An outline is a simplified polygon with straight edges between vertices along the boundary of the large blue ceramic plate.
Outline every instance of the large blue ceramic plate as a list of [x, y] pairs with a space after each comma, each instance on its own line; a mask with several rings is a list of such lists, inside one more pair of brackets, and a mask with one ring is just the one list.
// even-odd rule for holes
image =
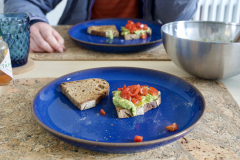
[[79, 45], [84, 48], [100, 52], [113, 53], [131, 53], [145, 51], [153, 48], [161, 44], [162, 43], [161, 34], [160, 29], [161, 31], [161, 26], [160, 24], [156, 22], [139, 19], [130, 19], [136, 22], [140, 22], [148, 25], [152, 30], [152, 35], [147, 37], [147, 39], [126, 40], [121, 36], [117, 38], [109, 39], [109, 38], [91, 35], [87, 33], [87, 29], [89, 26], [106, 25], [115, 25], [119, 31], [120, 32], [121, 27], [124, 27], [129, 19], [121, 18], [117, 18], [113, 19], [105, 19], [93, 20], [77, 24], [70, 28], [68, 33], [71, 39]]
[[[201, 93], [192, 85], [180, 78], [163, 72], [153, 70], [137, 68], [128, 68], [115, 67], [111, 68], [100, 68], [84, 70], [72, 73], [61, 77], [51, 82], [41, 89], [36, 95], [33, 101], [32, 111], [33, 115], [39, 124], [48, 131], [59, 139], [76, 146], [95, 151], [117, 153], [124, 153], [144, 151], [170, 143], [182, 137], [192, 130], [199, 123], [205, 112], [205, 102]], [[138, 84], [151, 86], [161, 91], [161, 103], [159, 107], [151, 110], [140, 116], [123, 119], [118, 119], [112, 100], [112, 91], [124, 86], [124, 84], [129, 85]], [[75, 80], [87, 79], [90, 78], [101, 78], [108, 81], [110, 85], [110, 94], [100, 103], [93, 108], [81, 111], [72, 104], [67, 97], [61, 93], [60, 86], [61, 83]], [[170, 132], [166, 130], [166, 126], [176, 122], [178, 126], [178, 130], [174, 132]], [[137, 143], [133, 141], [135, 135], [143, 136], [143, 142]], [[100, 109], [104, 109], [107, 114], [104, 116], [100, 114]]]

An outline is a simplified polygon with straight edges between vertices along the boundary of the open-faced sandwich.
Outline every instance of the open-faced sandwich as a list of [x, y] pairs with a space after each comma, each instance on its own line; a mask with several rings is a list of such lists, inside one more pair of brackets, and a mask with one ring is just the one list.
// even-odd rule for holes
[[113, 37], [119, 37], [119, 31], [117, 29], [115, 25], [102, 25], [100, 26], [92, 26], [88, 27], [87, 32], [92, 35], [100, 36], [105, 37], [110, 37], [108, 38], [113, 39]]
[[138, 39], [145, 39], [152, 34], [152, 31], [150, 27], [149, 27], [145, 24], [141, 24], [140, 22], [134, 23], [133, 21], [129, 20], [128, 19], [128, 23], [124, 26], [126, 27], [121, 27], [121, 35], [125, 37], [124, 38], [125, 40]]
[[95, 78], [91, 79], [80, 80], [61, 83], [61, 91], [75, 106], [81, 110], [83, 110], [91, 108], [96, 106], [96, 104], [100, 103], [109, 93], [109, 88], [110, 90], [109, 84], [106, 80]]
[[140, 115], [144, 115], [144, 113], [151, 109], [156, 108], [160, 105], [161, 101], [161, 92], [156, 89], [152, 87], [136, 85], [126, 86], [125, 84], [123, 88], [118, 88], [118, 90], [117, 91], [113, 91], [113, 103], [115, 106], [117, 112], [118, 118], [127, 118], [136, 116]]

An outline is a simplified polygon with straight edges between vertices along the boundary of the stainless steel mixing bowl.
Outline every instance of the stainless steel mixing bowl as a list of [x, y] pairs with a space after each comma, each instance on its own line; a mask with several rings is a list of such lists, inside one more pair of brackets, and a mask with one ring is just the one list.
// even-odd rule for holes
[[240, 29], [240, 24], [206, 21], [180, 21], [178, 22], [173, 22], [165, 24], [161, 28], [162, 39], [164, 47], [167, 53], [173, 62], [179, 67], [190, 74], [197, 77], [205, 79], [213, 79], [211, 80], [226, 78], [240, 74], [240, 43], [232, 43], [232, 41]]

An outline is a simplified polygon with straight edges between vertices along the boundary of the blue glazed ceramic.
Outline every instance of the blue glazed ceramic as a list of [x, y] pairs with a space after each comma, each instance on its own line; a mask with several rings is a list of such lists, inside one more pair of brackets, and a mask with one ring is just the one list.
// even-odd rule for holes
[[123, 40], [125, 39], [121, 36], [116, 38], [111, 39], [104, 37], [97, 36], [91, 35], [87, 33], [87, 29], [89, 26], [104, 25], [115, 25], [120, 33], [121, 27], [124, 27], [129, 19], [121, 18], [116, 18], [114, 19], [105, 19], [93, 20], [77, 24], [70, 28], [68, 32], [69, 35], [72, 40], [82, 47], [87, 49], [99, 52], [114, 53], [131, 53], [145, 51], [153, 48], [156, 47], [162, 43], [161, 34], [161, 26], [160, 24], [156, 22], [139, 19], [130, 19], [133, 20], [136, 24], [136, 22], [140, 22], [148, 25], [152, 30], [152, 35], [147, 37], [147, 39]]
[[[50, 133], [61, 140], [73, 145], [86, 149], [99, 152], [122, 153], [139, 152], [148, 150], [168, 144], [177, 140], [185, 135], [197, 126], [204, 114], [205, 110], [205, 101], [201, 93], [192, 85], [180, 78], [163, 72], [148, 69], [117, 67], [110, 68], [98, 68], [79, 71], [61, 77], [51, 82], [41, 89], [36, 95], [33, 101], [32, 110], [33, 115], [39, 124]], [[116, 111], [112, 101], [112, 91], [124, 86], [124, 84], [129, 85], [138, 84], [151, 86], [157, 88], [161, 93], [161, 103], [159, 107], [151, 110], [140, 116], [122, 119], [118, 119]], [[93, 108], [81, 111], [71, 103], [67, 97], [61, 93], [60, 84], [63, 82], [85, 79], [89, 78], [101, 78], [107, 80], [110, 85], [110, 94], [100, 103]], [[174, 132], [170, 132], [166, 130], [166, 126], [176, 122], [178, 126], [178, 130]], [[143, 142], [134, 142], [134, 135], [143, 136]], [[100, 114], [101, 109], [105, 109], [106, 115], [104, 116]]]

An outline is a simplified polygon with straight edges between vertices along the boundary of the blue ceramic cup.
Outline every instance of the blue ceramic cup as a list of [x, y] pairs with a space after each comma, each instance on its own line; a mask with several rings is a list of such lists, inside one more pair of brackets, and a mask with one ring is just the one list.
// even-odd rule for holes
[[18, 67], [26, 64], [28, 60], [29, 51], [30, 39], [30, 32], [29, 17], [27, 14], [23, 13], [2, 13], [4, 14], [0, 14], [0, 25], [2, 32], [2, 37], [4, 41], [8, 44], [10, 52], [12, 67]]

